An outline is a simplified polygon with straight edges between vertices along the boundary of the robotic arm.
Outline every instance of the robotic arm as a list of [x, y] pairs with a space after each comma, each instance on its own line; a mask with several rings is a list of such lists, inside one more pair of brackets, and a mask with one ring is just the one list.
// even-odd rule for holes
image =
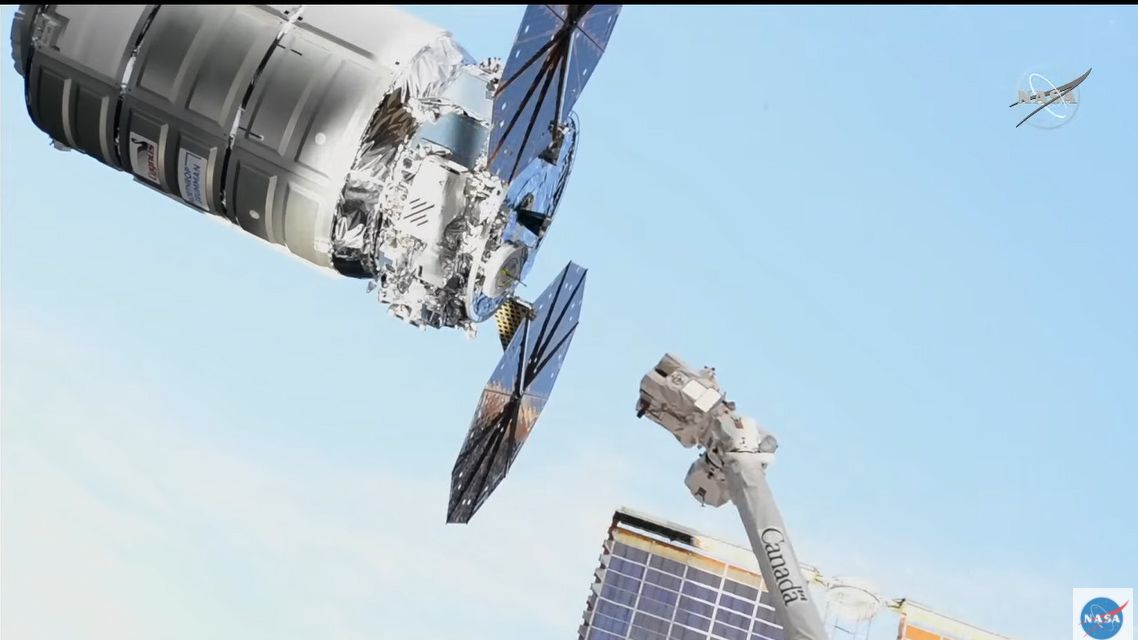
[[693, 370], [669, 353], [641, 381], [637, 417], [647, 416], [673, 434], [685, 448], [700, 446], [702, 453], [689, 469], [685, 483], [699, 503], [718, 507], [731, 500], [737, 507], [760, 567], [767, 590], [772, 591], [788, 640], [826, 640], [822, 623], [765, 477], [765, 470], [773, 460], [778, 442], [751, 418], [735, 414], [735, 404], [728, 401], [719, 386], [713, 369]]

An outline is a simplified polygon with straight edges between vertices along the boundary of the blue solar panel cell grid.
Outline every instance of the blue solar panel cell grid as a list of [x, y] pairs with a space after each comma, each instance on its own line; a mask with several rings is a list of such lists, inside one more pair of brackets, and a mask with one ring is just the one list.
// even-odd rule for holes
[[711, 619], [683, 610], [678, 610], [674, 619], [676, 623], [684, 625], [684, 626], [706, 632], [710, 629], [711, 623]]
[[677, 593], [681, 589], [682, 578], [649, 568], [646, 573], [646, 581]]
[[713, 605], [687, 597], [680, 598], [680, 608], [685, 611], [708, 617], [713, 616], [714, 607]]
[[664, 604], [674, 608], [678, 599], [678, 594], [670, 590], [655, 586], [651, 584], [643, 584], [640, 598], [650, 600]]
[[713, 629], [715, 636], [723, 638], [727, 640], [748, 640], [748, 633], [740, 629], [726, 625], [722, 623], [716, 623]]
[[643, 630], [666, 637], [666, 634], [670, 626], [670, 621], [641, 612], [635, 614], [634, 622], [634, 626], [638, 627]]
[[746, 630], [723, 623], [717, 622], [713, 630], [716, 636], [724, 638], [728, 640], [749, 640], [750, 634]]
[[629, 591], [620, 589], [610, 585], [606, 585], [601, 592], [601, 597], [614, 602], [631, 607], [635, 605], [638, 595], [635, 591]]
[[627, 576], [639, 579], [643, 577], [645, 571], [645, 567], [630, 561], [617, 557], [613, 557], [610, 561], [609, 569], [623, 574]]
[[637, 606], [639, 610], [643, 611], [652, 615], [669, 620], [673, 618], [675, 611], [675, 606], [656, 600], [648, 598], [642, 595]]
[[607, 616], [622, 622], [628, 622], [632, 616], [632, 608], [622, 606], [602, 600], [598, 604], [596, 608], [598, 614]]
[[676, 624], [673, 627], [669, 637], [672, 640], [705, 640], [707, 635], [698, 631]]
[[685, 571], [685, 566], [681, 563], [653, 554], [650, 554], [649, 566], [671, 574], [682, 577]]
[[602, 614], [598, 612], [594, 618], [593, 627], [599, 629], [616, 634], [620, 637], [623, 637], [627, 631], [628, 626], [628, 622], [623, 622]]
[[769, 594], [753, 587], [687, 564], [619, 542], [614, 542], [612, 549], [601, 561], [605, 569], [601, 589], [587, 618], [588, 640], [783, 640], [783, 630], [777, 625]]
[[758, 590], [752, 587], [727, 579], [724, 582], [724, 591], [739, 597], [752, 601], [756, 601], [759, 596]]
[[626, 558], [636, 563], [643, 564], [647, 564], [648, 560], [650, 554], [646, 551], [629, 546], [623, 543], [617, 542], [613, 548], [613, 555], [617, 557]]
[[713, 589], [719, 589], [722, 579], [718, 576], [689, 566], [687, 569], [687, 579], [693, 581], [698, 582]]
[[686, 595], [701, 599], [710, 602], [715, 602], [717, 598], [717, 592], [702, 585], [694, 582], [686, 581], [683, 585], [681, 592]]
[[752, 626], [752, 637], [757, 636], [761, 636], [770, 640], [784, 640], [784, 634], [782, 627], [774, 623], [768, 623], [757, 619]]
[[752, 623], [750, 618], [730, 611], [729, 610], [720, 608], [716, 614], [716, 621], [727, 624], [739, 629], [745, 636]]
[[727, 593], [720, 593], [719, 606], [743, 615], [749, 618], [753, 618], [755, 610], [755, 602], [733, 596]]
[[753, 617], [758, 621], [765, 621], [771, 624], [778, 624], [776, 617], [776, 614], [772, 606], [760, 603], [757, 608], [755, 615]]
[[610, 571], [605, 578], [605, 585], [611, 585], [618, 589], [629, 591], [636, 593], [639, 592], [641, 581], [634, 577], [624, 575], [616, 571]]

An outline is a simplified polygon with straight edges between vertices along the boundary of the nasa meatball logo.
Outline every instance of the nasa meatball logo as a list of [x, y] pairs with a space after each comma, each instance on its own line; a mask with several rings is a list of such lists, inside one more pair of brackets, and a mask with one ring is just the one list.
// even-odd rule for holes
[[1074, 611], [1076, 619], [1072, 638], [1085, 640], [1089, 638], [1095, 640], [1133, 640], [1133, 623], [1131, 613], [1132, 589], [1074, 589]]
[[1110, 598], [1098, 597], [1087, 602], [1080, 615], [1080, 624], [1087, 635], [1098, 640], [1108, 640], [1115, 637], [1120, 630], [1125, 616], [1124, 610], [1128, 603], [1119, 604]]

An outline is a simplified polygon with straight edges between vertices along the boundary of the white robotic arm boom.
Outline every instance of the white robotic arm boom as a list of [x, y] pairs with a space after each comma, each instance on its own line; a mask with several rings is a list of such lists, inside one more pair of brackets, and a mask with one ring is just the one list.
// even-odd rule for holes
[[761, 429], [752, 418], [736, 415], [734, 403], [727, 401], [715, 378], [714, 369], [693, 370], [669, 353], [641, 381], [637, 415], [648, 417], [668, 430], [686, 447], [699, 446], [703, 452], [689, 469], [685, 482], [695, 498], [702, 503], [718, 507], [732, 500], [738, 509], [763, 575], [766, 588], [773, 593], [788, 640], [826, 640], [822, 624], [765, 477], [765, 470], [772, 461], [778, 444], [775, 438]]

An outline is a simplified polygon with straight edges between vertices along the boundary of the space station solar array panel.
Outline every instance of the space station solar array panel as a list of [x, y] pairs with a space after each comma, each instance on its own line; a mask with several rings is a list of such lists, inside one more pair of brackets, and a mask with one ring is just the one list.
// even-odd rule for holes
[[[784, 640], [783, 628], [776, 617], [773, 597], [769, 592], [753, 585], [761, 585], [761, 577], [724, 563], [715, 562], [691, 552], [615, 529], [612, 538], [605, 548], [579, 638], [583, 640]], [[733, 579], [743, 576], [752, 584]]]

